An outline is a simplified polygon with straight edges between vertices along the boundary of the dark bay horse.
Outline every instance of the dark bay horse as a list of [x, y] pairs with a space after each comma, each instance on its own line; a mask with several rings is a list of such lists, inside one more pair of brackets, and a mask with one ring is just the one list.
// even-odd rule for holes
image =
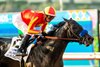
[[[65, 49], [69, 42], [80, 42], [78, 43], [83, 44], [87, 46], [91, 45], [93, 42], [93, 37], [92, 37], [86, 32], [84, 32], [84, 30], [81, 25], [80, 25], [75, 21], [72, 19], [68, 20], [66, 19], [65, 18], [63, 22], [60, 22], [62, 23], [58, 25], [59, 27], [59, 28], [55, 30], [52, 34], [52, 36], [57, 37], [55, 38], [47, 38], [43, 45], [39, 45], [35, 47], [32, 48], [28, 58], [27, 57], [26, 66], [29, 67], [63, 67], [63, 61], [62, 57]], [[0, 63], [1, 63], [0, 67], [3, 67], [2, 65], [7, 65], [5, 66], [4, 67], [20, 67], [19, 62], [13, 60], [9, 58], [7, 58], [3, 56], [6, 51], [6, 49], [3, 53], [0, 49]], [[2, 61], [1, 59], [2, 57]]]
[[[70, 19], [70, 20], [64, 19], [64, 21], [59, 24], [59, 28], [55, 30], [57, 31], [53, 32], [53, 36], [58, 37], [55, 39], [51, 38], [47, 39], [45, 43], [43, 44], [45, 45], [40, 45], [32, 49], [31, 50], [30, 54], [27, 60], [27, 67], [63, 67], [63, 61], [62, 57], [65, 49], [69, 42], [77, 42], [81, 44], [86, 44], [84, 45], [88, 46], [93, 43], [93, 37], [90, 36], [87, 31], [83, 29], [81, 25], [80, 25], [75, 21], [72, 19]], [[69, 40], [67, 39], [68, 37], [69, 39]]]

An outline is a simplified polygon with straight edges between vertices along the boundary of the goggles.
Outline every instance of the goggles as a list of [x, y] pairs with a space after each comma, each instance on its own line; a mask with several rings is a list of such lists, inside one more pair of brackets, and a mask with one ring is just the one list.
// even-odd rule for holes
[[56, 16], [54, 16], [46, 15], [46, 18], [51, 20], [52, 19]]

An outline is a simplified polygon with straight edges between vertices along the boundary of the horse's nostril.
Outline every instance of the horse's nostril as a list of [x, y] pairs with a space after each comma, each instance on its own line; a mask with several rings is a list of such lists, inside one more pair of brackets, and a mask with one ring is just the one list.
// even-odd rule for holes
[[95, 38], [91, 38], [91, 41], [95, 40], [93, 39]]
[[87, 39], [93, 41], [95, 39], [91, 37], [90, 37]]
[[89, 38], [91, 45], [93, 42], [94, 38]]

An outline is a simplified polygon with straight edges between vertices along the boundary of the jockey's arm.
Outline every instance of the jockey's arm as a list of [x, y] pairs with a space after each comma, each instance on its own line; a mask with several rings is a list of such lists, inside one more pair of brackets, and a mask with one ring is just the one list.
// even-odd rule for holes
[[34, 30], [35, 27], [37, 23], [36, 21], [38, 20], [38, 17], [34, 17], [36, 18], [33, 18], [30, 22], [28, 26], [28, 33], [33, 34], [39, 34], [41, 32], [38, 30]]
[[42, 26], [41, 30], [44, 31], [47, 25], [47, 23], [44, 23]]

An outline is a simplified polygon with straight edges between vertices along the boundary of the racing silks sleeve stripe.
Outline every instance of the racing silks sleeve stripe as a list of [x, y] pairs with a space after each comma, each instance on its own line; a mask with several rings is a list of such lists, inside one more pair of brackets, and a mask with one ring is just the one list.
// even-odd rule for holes
[[[30, 21], [29, 26], [28, 26], [28, 33], [30, 33], [30, 34], [38, 34], [40, 32], [36, 30], [33, 29], [31, 29], [32, 26], [33, 25], [33, 28], [35, 27], [36, 24], [35, 22], [38, 19], [38, 17], [35, 18], [33, 17], [32, 19], [34, 19]], [[34, 25], [33, 24], [34, 24]]]
[[39, 31], [35, 30], [33, 30], [35, 31], [31, 30], [27, 32], [30, 34], [39, 34]]

